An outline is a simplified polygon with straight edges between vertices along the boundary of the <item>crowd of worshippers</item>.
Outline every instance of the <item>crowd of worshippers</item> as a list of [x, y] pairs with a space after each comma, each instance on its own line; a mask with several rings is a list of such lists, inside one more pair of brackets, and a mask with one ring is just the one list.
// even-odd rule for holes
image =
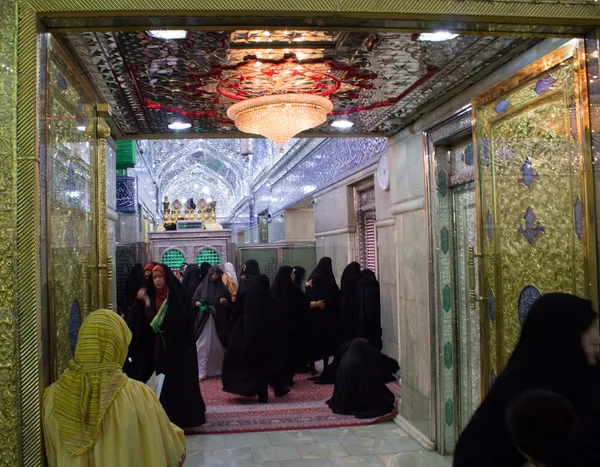
[[[271, 286], [267, 277], [261, 274], [258, 262], [251, 259], [245, 262], [238, 277], [233, 264], [227, 263], [224, 268], [206, 263], [180, 268], [178, 279], [166, 265], [151, 263], [144, 268], [137, 264], [128, 278], [126, 312], [122, 313], [133, 335], [124, 371], [131, 378], [148, 383], [157, 393], [171, 421], [183, 428], [204, 424], [204, 408], [198, 382], [207, 378], [221, 376], [224, 392], [246, 397], [256, 397], [260, 403], [268, 403], [270, 386], [275, 397], [283, 397], [289, 393], [297, 373], [310, 371], [316, 384], [335, 384], [339, 373], [340, 381], [329, 404], [334, 412], [364, 417], [384, 415], [394, 411], [395, 397], [385, 384], [396, 379], [398, 363], [382, 354], [379, 284], [374, 273], [354, 262], [347, 266], [342, 276], [341, 289], [337, 286], [331, 258], [323, 258], [305, 282], [306, 271], [301, 267], [282, 266]], [[344, 384], [340, 368], [348, 369], [350, 378], [364, 377], [364, 370], [382, 373], [367, 380], [369, 385], [357, 390], [350, 380]], [[317, 376], [316, 361], [322, 361], [324, 372]], [[364, 400], [367, 393], [379, 396]]]
[[[43, 426], [49, 466], [135, 465], [180, 466], [185, 458], [184, 429], [205, 424], [205, 410], [199, 380], [221, 373], [223, 391], [268, 402], [270, 386], [276, 398], [288, 394], [298, 371], [315, 372], [315, 361], [323, 360], [323, 372], [312, 380], [317, 384], [334, 384], [332, 398], [326, 402], [335, 413], [371, 418], [392, 413], [396, 399], [385, 383], [395, 379], [399, 363], [382, 354], [379, 288], [374, 274], [353, 262], [343, 273], [341, 291], [336, 283], [330, 258], [323, 258], [305, 283], [303, 268], [281, 267], [272, 286], [255, 261], [246, 261], [238, 279], [232, 266], [189, 265], [179, 281], [168, 266], [154, 263], [137, 269], [128, 282], [129, 307], [122, 315], [102, 309], [90, 314], [80, 329], [74, 358], [59, 379], [44, 392]], [[513, 467], [529, 465], [551, 467], [600, 465], [600, 368], [598, 364], [599, 335], [596, 314], [589, 301], [565, 294], [547, 294], [536, 300], [523, 326], [521, 337], [513, 355], [457, 442], [454, 460], [455, 467]]]

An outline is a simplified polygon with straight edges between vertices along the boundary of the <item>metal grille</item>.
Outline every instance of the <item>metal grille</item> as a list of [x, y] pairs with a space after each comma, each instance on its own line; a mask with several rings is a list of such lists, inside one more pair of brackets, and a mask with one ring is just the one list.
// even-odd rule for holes
[[377, 274], [377, 249], [376, 226], [376, 221], [374, 218], [365, 219], [365, 253], [366, 267], [373, 271]]
[[204, 262], [210, 263], [212, 265], [221, 266], [221, 261], [219, 253], [215, 250], [211, 248], [207, 248], [202, 250], [198, 253], [196, 257], [196, 262], [198, 266]]
[[171, 268], [179, 268], [185, 261], [185, 257], [181, 251], [175, 249], [171, 249], [164, 252], [162, 258], [162, 262], [167, 265]]

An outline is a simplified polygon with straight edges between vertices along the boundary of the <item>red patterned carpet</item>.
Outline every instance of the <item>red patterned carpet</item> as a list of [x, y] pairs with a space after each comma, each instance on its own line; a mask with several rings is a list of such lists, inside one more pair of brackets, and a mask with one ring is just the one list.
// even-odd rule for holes
[[[396, 413], [376, 419], [358, 419], [354, 417], [334, 414], [325, 403], [333, 394], [333, 385], [317, 385], [308, 380], [309, 375], [302, 374], [296, 376], [294, 385], [288, 395], [282, 398], [275, 398], [271, 390], [268, 404], [259, 404], [256, 398], [249, 399], [235, 396], [223, 392], [220, 378], [212, 378], [201, 383], [202, 395], [207, 407], [207, 424], [185, 431], [189, 434], [218, 434], [307, 429], [359, 426], [367, 425], [392, 418]], [[400, 398], [400, 384], [391, 382], [388, 387]]]

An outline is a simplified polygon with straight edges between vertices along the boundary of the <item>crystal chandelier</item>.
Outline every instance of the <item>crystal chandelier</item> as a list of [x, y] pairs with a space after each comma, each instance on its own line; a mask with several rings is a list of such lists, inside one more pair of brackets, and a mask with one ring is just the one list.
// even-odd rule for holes
[[334, 109], [330, 99], [320, 96], [308, 94], [289, 94], [277, 94], [251, 98], [232, 105], [227, 111], [227, 116], [234, 121], [237, 128], [243, 132], [262, 135], [277, 145], [281, 147], [290, 139], [301, 132], [318, 126], [327, 120], [327, 115]]

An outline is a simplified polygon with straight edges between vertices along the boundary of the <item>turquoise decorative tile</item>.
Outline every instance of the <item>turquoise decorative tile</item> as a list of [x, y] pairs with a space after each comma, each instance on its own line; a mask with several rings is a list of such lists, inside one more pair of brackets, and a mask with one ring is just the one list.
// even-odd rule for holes
[[451, 307], [451, 292], [450, 285], [446, 284], [443, 289], [442, 293], [443, 303], [443, 307], [446, 312], [450, 311]]
[[449, 233], [448, 229], [444, 226], [441, 230], [441, 249], [444, 254], [447, 254], [449, 250]]
[[453, 400], [448, 399], [446, 402], [445, 407], [445, 419], [446, 423], [448, 426], [452, 426], [454, 422], [454, 405], [452, 401]]
[[438, 192], [439, 194], [442, 198], [446, 196], [448, 190], [447, 175], [446, 173], [443, 169], [438, 172], [438, 181], [437, 186]]
[[452, 353], [453, 351], [451, 342], [447, 342], [444, 347], [444, 364], [447, 369], [449, 369], [452, 367], [453, 359]]

